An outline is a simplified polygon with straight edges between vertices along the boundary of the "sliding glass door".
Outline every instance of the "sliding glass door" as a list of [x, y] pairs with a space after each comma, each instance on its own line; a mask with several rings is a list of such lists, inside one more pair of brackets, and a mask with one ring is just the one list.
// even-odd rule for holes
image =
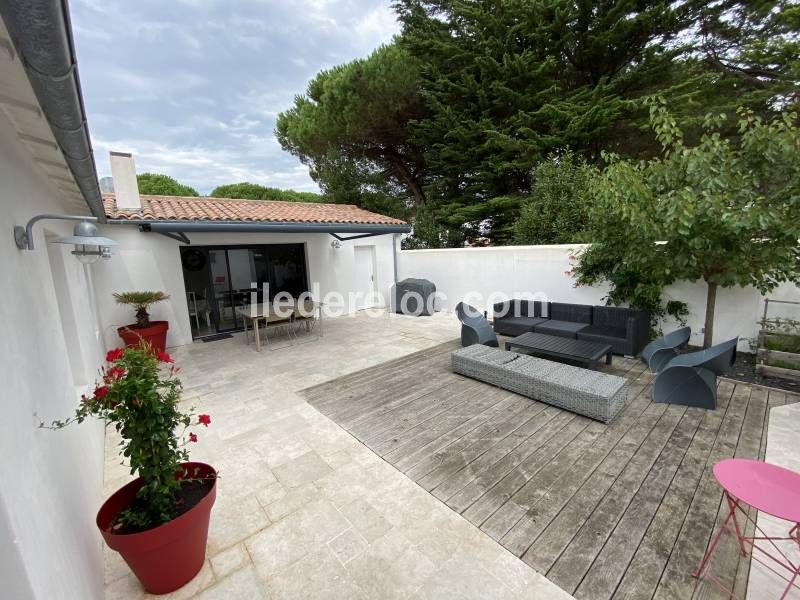
[[[193, 337], [198, 337], [241, 329], [242, 323], [236, 312], [236, 308], [249, 305], [252, 301], [261, 302], [272, 300], [278, 292], [285, 291], [296, 296], [308, 290], [304, 244], [274, 244], [276, 245], [187, 247], [181, 249], [184, 278]], [[265, 284], [269, 284], [268, 298], [264, 298]]]

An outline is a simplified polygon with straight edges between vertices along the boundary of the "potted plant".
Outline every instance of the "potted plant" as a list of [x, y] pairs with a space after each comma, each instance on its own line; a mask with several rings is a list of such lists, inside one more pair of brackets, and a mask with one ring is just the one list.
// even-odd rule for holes
[[133, 291], [131, 292], [119, 292], [112, 294], [117, 303], [134, 306], [136, 313], [136, 323], [118, 328], [118, 333], [128, 347], [137, 346], [143, 341], [149, 344], [157, 351], [164, 351], [166, 346], [166, 337], [169, 326], [167, 321], [151, 321], [147, 309], [154, 304], [168, 299], [170, 296], [160, 291]]
[[183, 413], [178, 406], [182, 387], [170, 356], [143, 343], [136, 347], [117, 348], [108, 352], [105, 365], [99, 370], [102, 377], [91, 396], [84, 396], [72, 417], [43, 427], [59, 429], [75, 422], [80, 423], [93, 416], [113, 425], [121, 436], [120, 455], [128, 460], [131, 474], [139, 475], [108, 498], [97, 513], [96, 524], [109, 547], [119, 552], [148, 592], [156, 594], [168, 593], [182, 586], [194, 577], [203, 565], [211, 510], [216, 496], [216, 471], [207, 464], [189, 461], [188, 444], [198, 441], [197, 435], [188, 429], [192, 426], [208, 426], [212, 420], [206, 414]]

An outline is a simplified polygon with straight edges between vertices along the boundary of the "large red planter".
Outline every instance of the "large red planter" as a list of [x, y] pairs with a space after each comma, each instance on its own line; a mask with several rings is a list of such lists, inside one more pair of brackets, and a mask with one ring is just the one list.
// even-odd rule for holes
[[134, 324], [117, 328], [118, 333], [125, 343], [126, 347], [138, 347], [142, 340], [151, 346], [156, 351], [164, 351], [166, 346], [166, 338], [169, 325], [167, 321], [151, 321], [149, 327], [142, 328]]
[[198, 469], [197, 477], [214, 477], [214, 482], [209, 492], [193, 508], [169, 522], [160, 526], [143, 532], [128, 534], [115, 534], [110, 532], [111, 524], [118, 513], [130, 505], [142, 484], [141, 477], [128, 483], [107, 499], [98, 512], [96, 522], [107, 545], [120, 554], [148, 592], [154, 594], [164, 594], [174, 591], [189, 582], [200, 570], [204, 563], [211, 509], [216, 498], [216, 471], [206, 463], [190, 462], [181, 464], [191, 473]]

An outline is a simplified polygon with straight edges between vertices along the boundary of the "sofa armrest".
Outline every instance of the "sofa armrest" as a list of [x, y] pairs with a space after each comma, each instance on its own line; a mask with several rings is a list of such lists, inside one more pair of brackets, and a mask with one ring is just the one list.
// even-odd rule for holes
[[649, 337], [649, 316], [647, 312], [643, 311], [637, 311], [628, 317], [626, 329], [626, 340], [630, 351], [630, 355], [634, 356], [639, 354], [646, 345]]
[[513, 309], [512, 301], [506, 301], [502, 302], [496, 303], [492, 306], [492, 315], [493, 319], [497, 318], [501, 318], [509, 316], [513, 316], [511, 313]]

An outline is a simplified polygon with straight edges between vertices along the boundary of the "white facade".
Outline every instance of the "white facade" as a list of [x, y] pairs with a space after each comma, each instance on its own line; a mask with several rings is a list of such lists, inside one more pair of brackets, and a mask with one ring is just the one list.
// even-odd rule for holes
[[[118, 241], [120, 245], [113, 249], [113, 258], [95, 266], [98, 307], [105, 341], [110, 346], [118, 344], [117, 328], [135, 321], [130, 307], [117, 305], [112, 298], [112, 292], [139, 290], [161, 290], [170, 295], [170, 300], [154, 305], [150, 312], [153, 320], [167, 320], [170, 325], [167, 340], [168, 347], [191, 343], [192, 339], [180, 253], [182, 243], [157, 233], [141, 233], [135, 225], [106, 225], [101, 228], [102, 234]], [[339, 249], [330, 244], [335, 238], [326, 233], [187, 233], [192, 245], [201, 246], [228, 246], [240, 244], [279, 244], [302, 243], [305, 247], [309, 285], [315, 300], [323, 301], [334, 292], [346, 299], [365, 288], [358, 279], [356, 265], [356, 248], [372, 248], [374, 253], [374, 276], [375, 290], [383, 298], [388, 298], [394, 279], [393, 233], [341, 242]], [[352, 312], [363, 305], [347, 302], [343, 312]]]
[[71, 233], [72, 223], [42, 220], [34, 229], [34, 251], [18, 250], [12, 235], [14, 225], [23, 225], [37, 213], [74, 213], [74, 203], [64, 200], [63, 193], [50, 183], [18, 137], [13, 123], [0, 111], [0, 255], [0, 280], [2, 284], [0, 355], [3, 408], [0, 429], [0, 595], [5, 598], [102, 598], [103, 590], [101, 540], [93, 520], [102, 499], [104, 433], [101, 423], [89, 422], [56, 432], [40, 429], [38, 423], [71, 415], [83, 390], [94, 381], [95, 370], [102, 360], [104, 349], [94, 310], [91, 266], [84, 266], [69, 254], [73, 247], [46, 243], [48, 238]]
[[[401, 251], [398, 256], [398, 278], [417, 277], [431, 280], [446, 298], [440, 305], [441, 309], [452, 310], [462, 299], [482, 310], [490, 310], [499, 293], [505, 297], [519, 296], [524, 293], [536, 294], [543, 300], [590, 304], [603, 304], [609, 287], [573, 287], [574, 279], [567, 273], [574, 264], [569, 257], [586, 246], [578, 244], [567, 245], [517, 246]], [[741, 340], [739, 350], [749, 351], [749, 344], [742, 338], [755, 338], [763, 310], [763, 297], [755, 288], [720, 288], [717, 294], [714, 333], [714, 341], [719, 342], [739, 335]], [[707, 286], [702, 282], [679, 282], [664, 289], [664, 300], [680, 300], [687, 303], [690, 313], [687, 321], [692, 329], [692, 344], [702, 345]], [[770, 294], [769, 298], [800, 301], [800, 286], [784, 284]], [[769, 311], [771, 316], [793, 316], [800, 319], [800, 307], [777, 306]], [[675, 327], [676, 323], [664, 322], [664, 329]]]

